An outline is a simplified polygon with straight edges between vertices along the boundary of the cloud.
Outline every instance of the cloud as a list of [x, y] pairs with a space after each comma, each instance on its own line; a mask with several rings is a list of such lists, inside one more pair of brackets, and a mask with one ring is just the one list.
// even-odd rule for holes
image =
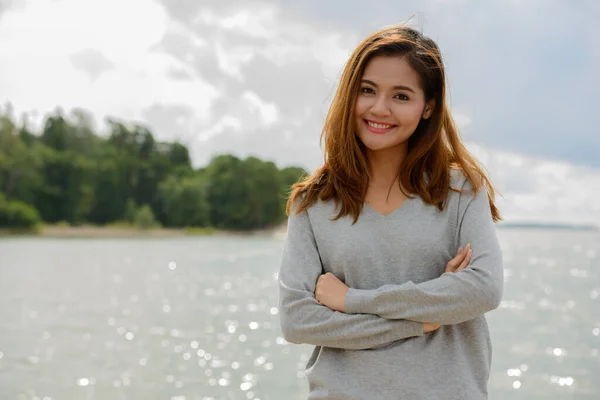
[[98, 78], [103, 73], [113, 68], [114, 64], [104, 55], [98, 51], [93, 49], [86, 49], [73, 53], [71, 56], [71, 62], [75, 68], [82, 70], [88, 74], [92, 81]]
[[193, 124], [194, 120], [194, 109], [188, 105], [184, 105], [156, 103], [142, 110], [141, 115], [141, 119], [152, 128], [153, 135], [160, 140], [171, 141], [171, 140], [186, 141], [190, 131], [197, 129]]
[[198, 130], [189, 134], [189, 144], [198, 163], [204, 163], [214, 153], [225, 151], [242, 155], [250, 153], [286, 164], [299, 161], [302, 165], [321, 159], [318, 146], [319, 129], [331, 94], [350, 46], [348, 37], [329, 29], [316, 29], [310, 25], [286, 18], [278, 4], [257, 2], [252, 4], [243, 3], [234, 8], [215, 6], [206, 3], [188, 2], [178, 4], [187, 11], [183, 13], [169, 2], [164, 4], [175, 19], [171, 24], [182, 27], [180, 32], [170, 31], [156, 47], [186, 64], [201, 78], [217, 87], [218, 97], [210, 104], [210, 120]]
[[247, 104], [246, 108], [250, 110], [254, 113], [258, 114], [262, 122], [263, 126], [268, 126], [272, 124], [278, 120], [278, 116], [279, 112], [277, 106], [272, 103], [268, 103], [264, 101], [255, 93], [251, 91], [247, 91], [242, 94], [243, 101]]
[[506, 221], [542, 222], [594, 224], [600, 227], [600, 171], [589, 167], [577, 166], [564, 161], [552, 160], [518, 154], [513, 152], [486, 149], [470, 142], [467, 147], [485, 165], [496, 188], [499, 192], [498, 203]]
[[414, 15], [410, 23], [438, 42], [444, 56], [454, 105], [469, 108], [474, 117], [468, 131], [469, 137], [490, 146], [546, 157], [559, 158], [583, 165], [600, 167], [600, 136], [598, 132], [600, 114], [595, 111], [600, 84], [600, 51], [596, 38], [600, 36], [600, 26], [595, 22], [600, 14], [600, 2], [523, 1], [483, 2], [475, 0], [451, 1], [436, 0], [378, 1], [365, 8], [361, 0], [331, 1], [307, 0], [286, 4], [285, 11], [287, 16], [361, 37], [382, 26], [405, 21]]
[[298, 164], [312, 170], [323, 161], [318, 139], [323, 120], [346, 58], [363, 36], [380, 26], [404, 21], [418, 11], [413, 24], [440, 43], [448, 69], [452, 109], [462, 135], [488, 167], [504, 198], [500, 202], [508, 219], [599, 220], [600, 210], [592, 203], [597, 196], [598, 172], [586, 166], [600, 166], [600, 137], [595, 131], [599, 118], [593, 106], [599, 88], [600, 51], [593, 41], [600, 33], [590, 16], [600, 9], [595, 3], [524, 2], [482, 3], [469, 0], [451, 2], [436, 0], [395, 2], [383, 0], [366, 7], [359, 0], [286, 2], [266, 1], [120, 0], [27, 0], [0, 13], [0, 93], [3, 101], [10, 100], [18, 112], [36, 110], [41, 115], [59, 105], [66, 109], [80, 107], [92, 111], [98, 120], [107, 115], [147, 123], [160, 140], [180, 139], [190, 147], [195, 165], [204, 165], [215, 153], [228, 152], [243, 156], [251, 154], [276, 161], [280, 165]]
[[[68, 109], [78, 107], [91, 110], [98, 120], [107, 115], [133, 120], [142, 119], [145, 109], [160, 104], [193, 106], [193, 119], [197, 122], [207, 119], [211, 103], [217, 95], [216, 90], [210, 83], [197, 78], [189, 65], [166, 53], [152, 50], [162, 39], [170, 25], [163, 7], [152, 0], [132, 0], [124, 3], [116, 0], [96, 1], [62, 0], [55, 1], [31, 0], [21, 7], [6, 12], [0, 25], [0, 90], [4, 101], [11, 101], [18, 112], [36, 112], [39, 118], [59, 105]], [[131, 21], [136, 21], [134, 30]]]

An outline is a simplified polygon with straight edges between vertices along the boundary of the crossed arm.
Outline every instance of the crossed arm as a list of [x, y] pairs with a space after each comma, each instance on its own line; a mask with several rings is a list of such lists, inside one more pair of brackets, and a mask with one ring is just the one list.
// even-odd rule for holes
[[502, 297], [503, 277], [501, 253], [489, 207], [487, 193], [483, 189], [477, 196], [473, 196], [464, 206], [458, 228], [459, 243], [470, 241], [473, 251], [462, 250], [447, 265], [446, 272], [436, 279], [418, 284], [410, 282], [400, 285], [386, 285], [374, 290], [361, 290], [348, 287], [331, 274], [323, 275], [319, 255], [307, 212], [291, 216], [288, 223], [288, 236], [284, 245], [280, 277], [280, 307], [281, 325], [285, 338], [290, 342], [351, 349], [364, 349], [382, 346], [398, 340], [421, 335], [442, 325], [456, 324], [473, 319], [497, 307]]
[[347, 349], [368, 349], [380, 347], [402, 339], [424, 335], [423, 324], [419, 322], [406, 320], [389, 320], [376, 315], [366, 314], [348, 314], [334, 310], [318, 302], [314, 295], [316, 282], [322, 273], [322, 266], [309, 219], [308, 214], [305, 212], [290, 216], [288, 223], [288, 233], [284, 243], [279, 278], [279, 291], [280, 325], [285, 339], [292, 343], [304, 343], [327, 347]]
[[[346, 313], [347, 311], [346, 304], [352, 300], [351, 296], [358, 291], [352, 290], [343, 282], [331, 273], [327, 273], [320, 276], [317, 281], [315, 289], [315, 297], [319, 303], [324, 305], [333, 310]], [[455, 257], [446, 264], [445, 273], [455, 273], [463, 270], [469, 265], [472, 255], [472, 249], [470, 243], [464, 248], [459, 248]], [[382, 310], [378, 312], [368, 312], [389, 319], [401, 319], [399, 318], [394, 318], [393, 310]], [[425, 333], [438, 329], [441, 325], [436, 323], [423, 322]], [[375, 297], [378, 291], [374, 290], [363, 290], [359, 293], [366, 293]], [[392, 291], [398, 291], [398, 285], [389, 285], [384, 287]], [[393, 306], [393, 304], [384, 304], [388, 307]], [[383, 304], [378, 307], [383, 309]], [[375, 305], [373, 308], [378, 309]]]

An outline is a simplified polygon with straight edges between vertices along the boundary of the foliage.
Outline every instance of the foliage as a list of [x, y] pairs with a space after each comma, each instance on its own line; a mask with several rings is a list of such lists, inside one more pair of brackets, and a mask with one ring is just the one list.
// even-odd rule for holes
[[156, 220], [152, 211], [149, 205], [145, 204], [137, 210], [134, 217], [134, 225], [141, 229], [150, 229], [159, 226], [159, 224]]
[[35, 226], [41, 222], [54, 223], [61, 221], [69, 225], [88, 224], [106, 225], [122, 222], [147, 228], [159, 225], [176, 228], [184, 228], [191, 233], [210, 233], [214, 228], [239, 231], [265, 228], [283, 222], [285, 218], [285, 204], [290, 186], [306, 173], [301, 167], [287, 167], [280, 170], [275, 164], [255, 157], [239, 158], [230, 154], [216, 155], [205, 167], [194, 169], [188, 148], [182, 143], [158, 142], [147, 127], [110, 119], [106, 120], [107, 133], [97, 134], [91, 116], [82, 110], [74, 110], [67, 116], [60, 109], [46, 117], [40, 132], [32, 132], [25, 117], [20, 125], [16, 123], [9, 105], [4, 111], [0, 110], [0, 192], [2, 196], [0, 220], [0, 228]]
[[20, 201], [7, 201], [2, 193], [0, 193], [0, 227], [3, 227], [30, 230], [37, 230], [42, 221], [36, 209], [30, 205]]

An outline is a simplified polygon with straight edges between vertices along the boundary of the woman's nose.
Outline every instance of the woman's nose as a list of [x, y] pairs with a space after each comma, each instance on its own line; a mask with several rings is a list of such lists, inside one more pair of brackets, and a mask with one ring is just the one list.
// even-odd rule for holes
[[375, 99], [375, 102], [372, 107], [371, 110], [372, 113], [378, 115], [382, 116], [386, 116], [391, 114], [390, 108], [386, 98], [382, 96], [380, 96]]

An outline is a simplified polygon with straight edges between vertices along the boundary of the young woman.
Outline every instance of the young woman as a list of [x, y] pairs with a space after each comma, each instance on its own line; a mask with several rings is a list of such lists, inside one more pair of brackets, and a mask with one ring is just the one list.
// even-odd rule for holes
[[280, 265], [280, 322], [286, 341], [316, 346], [306, 366], [310, 399], [365, 400], [419, 399], [472, 400], [486, 399], [492, 351], [485, 313], [498, 307], [503, 293], [502, 257], [494, 223], [501, 218], [494, 202], [494, 190], [483, 169], [462, 144], [446, 104], [445, 73], [440, 51], [433, 41], [407, 26], [396, 26], [377, 31], [365, 39], [353, 53], [345, 67], [322, 132], [325, 145], [325, 163], [309, 177], [294, 186], [288, 202], [288, 230]]

